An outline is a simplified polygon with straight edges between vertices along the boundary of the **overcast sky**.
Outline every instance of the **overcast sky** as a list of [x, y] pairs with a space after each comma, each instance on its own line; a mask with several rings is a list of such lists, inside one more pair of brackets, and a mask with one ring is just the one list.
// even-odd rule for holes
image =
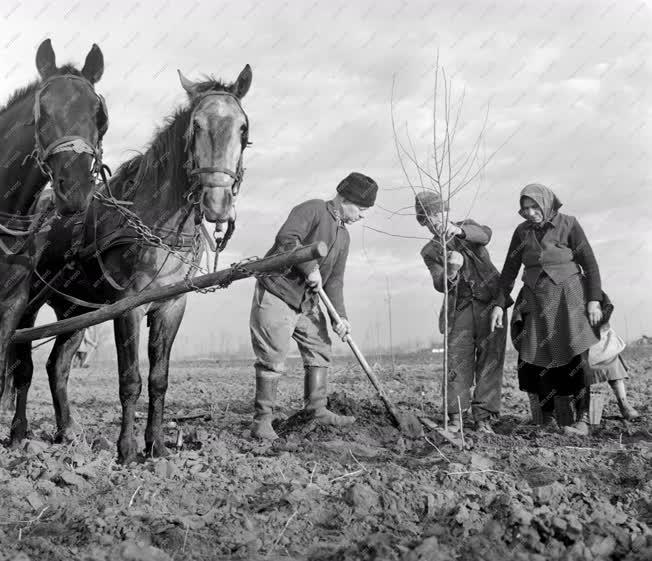
[[[39, 41], [50, 36], [59, 62], [82, 63], [93, 41], [100, 44], [107, 69], [97, 88], [107, 99], [111, 124], [105, 139], [106, 162], [113, 168], [147, 143], [158, 124], [186, 99], [175, 72], [178, 67], [193, 80], [210, 73], [231, 82], [248, 62], [253, 70], [252, 87], [242, 103], [250, 118], [252, 147], [247, 151], [245, 180], [238, 206], [238, 226], [221, 263], [266, 253], [290, 208], [308, 198], [330, 197], [340, 179], [354, 169], [374, 177], [380, 186], [378, 206], [368, 213], [365, 225], [404, 237], [390, 237], [357, 224], [351, 227], [352, 244], [345, 282], [345, 296], [354, 332], [364, 348], [387, 342], [387, 282], [391, 290], [395, 344], [426, 343], [437, 336], [436, 319], [441, 301], [418, 254], [427, 237], [412, 216], [391, 213], [414, 202], [406, 183], [395, 152], [390, 115], [390, 96], [395, 79], [394, 110], [398, 126], [407, 127], [421, 162], [427, 163], [432, 137], [432, 101], [436, 52], [453, 84], [452, 101], [466, 94], [453, 156], [469, 153], [489, 106], [483, 149], [487, 156], [500, 147], [481, 177], [452, 201], [453, 217], [470, 217], [494, 229], [489, 253], [500, 270], [512, 232], [518, 221], [518, 193], [526, 183], [538, 181], [552, 187], [564, 204], [563, 211], [578, 217], [598, 257], [605, 290], [616, 304], [614, 325], [624, 335], [652, 334], [650, 215], [652, 197], [650, 169], [652, 54], [651, 3], [639, 1], [413, 1], [283, 1], [94, 2], [8, 1], [0, 9], [2, 72], [1, 99], [36, 76], [34, 58]], [[202, 354], [248, 341], [248, 320], [253, 281], [241, 281], [224, 292], [191, 296], [175, 355]]]

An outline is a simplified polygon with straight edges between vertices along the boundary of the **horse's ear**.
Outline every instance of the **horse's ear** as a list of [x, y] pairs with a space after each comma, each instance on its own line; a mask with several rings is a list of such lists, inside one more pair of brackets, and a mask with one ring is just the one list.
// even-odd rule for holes
[[232, 92], [236, 97], [240, 99], [244, 97], [248, 91], [251, 85], [252, 79], [252, 72], [251, 68], [248, 63], [241, 72], [236, 81], [232, 87]]
[[196, 84], [184, 76], [182, 72], [179, 69], [177, 70], [181, 84], [184, 90], [191, 96], [195, 94]]
[[95, 44], [93, 44], [91, 49], [86, 58], [84, 66], [82, 70], [82, 75], [86, 78], [93, 84], [94, 84], [100, 80], [104, 71], [104, 60], [102, 50]]
[[48, 38], [41, 43], [37, 51], [36, 58], [36, 66], [40, 76], [44, 80], [51, 76], [56, 70], [56, 63], [55, 54], [52, 47], [50, 38]]

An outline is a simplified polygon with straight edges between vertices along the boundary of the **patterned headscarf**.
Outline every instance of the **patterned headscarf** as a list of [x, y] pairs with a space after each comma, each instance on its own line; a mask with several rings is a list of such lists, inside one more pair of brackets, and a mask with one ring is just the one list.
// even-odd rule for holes
[[535, 201], [542, 211], [544, 220], [543, 223], [550, 221], [556, 215], [558, 210], [562, 205], [561, 201], [558, 198], [553, 191], [541, 184], [534, 183], [528, 185], [523, 188], [520, 194], [520, 202], [522, 202], [523, 197], [528, 197]]

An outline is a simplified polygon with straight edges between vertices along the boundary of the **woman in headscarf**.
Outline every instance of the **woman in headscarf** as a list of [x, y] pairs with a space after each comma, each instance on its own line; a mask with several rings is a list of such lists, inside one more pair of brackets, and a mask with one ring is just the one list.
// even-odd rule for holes
[[536, 394], [543, 413], [544, 425], [554, 424], [555, 401], [561, 402], [561, 396], [570, 396], [575, 405], [578, 420], [571, 426], [563, 427], [566, 432], [583, 435], [588, 435], [589, 394], [582, 367], [582, 354], [598, 341], [594, 331], [602, 319], [601, 301], [602, 297], [600, 273], [591, 247], [576, 218], [559, 212], [562, 203], [551, 190], [541, 184], [529, 184], [520, 193], [520, 215], [525, 219], [514, 232], [499, 282], [500, 290], [491, 317], [491, 330], [502, 327], [503, 312], [521, 266], [524, 265], [523, 286], [516, 301], [511, 327], [512, 341], [519, 354], [518, 369], [520, 389], [531, 394]]

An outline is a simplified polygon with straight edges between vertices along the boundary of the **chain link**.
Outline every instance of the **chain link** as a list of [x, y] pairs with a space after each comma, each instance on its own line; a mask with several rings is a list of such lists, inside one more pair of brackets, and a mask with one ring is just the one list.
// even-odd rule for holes
[[152, 245], [167, 252], [189, 267], [184, 279], [187, 286], [200, 293], [211, 293], [228, 287], [234, 280], [234, 273], [239, 273], [247, 277], [252, 276], [256, 278], [279, 276], [287, 274], [289, 268], [281, 272], [257, 273], [251, 272], [244, 268], [246, 264], [261, 259], [256, 256], [243, 259], [239, 262], [231, 264], [232, 274], [222, 282], [212, 287], [206, 288], [201, 288], [194, 285], [192, 280], [197, 271], [206, 274], [210, 272], [199, 264], [203, 253], [203, 245], [201, 241], [201, 224], [195, 224], [192, 241], [191, 258], [165, 243], [161, 237], [157, 235], [134, 213], [127, 209], [112, 197], [96, 191], [94, 196], [104, 204], [113, 208], [124, 217], [127, 222], [137, 233], [140, 238]]
[[184, 264], [190, 267], [189, 273], [193, 269], [203, 272], [208, 272], [197, 264], [197, 258], [200, 257], [201, 245], [197, 248], [195, 240], [201, 235], [200, 226], [196, 225], [193, 234], [193, 256], [189, 258], [178, 250], [165, 243], [161, 237], [157, 235], [134, 213], [123, 206], [117, 200], [98, 191], [93, 195], [104, 204], [113, 208], [124, 217], [127, 222], [136, 232], [139, 238], [158, 248], [162, 249], [179, 260]]

